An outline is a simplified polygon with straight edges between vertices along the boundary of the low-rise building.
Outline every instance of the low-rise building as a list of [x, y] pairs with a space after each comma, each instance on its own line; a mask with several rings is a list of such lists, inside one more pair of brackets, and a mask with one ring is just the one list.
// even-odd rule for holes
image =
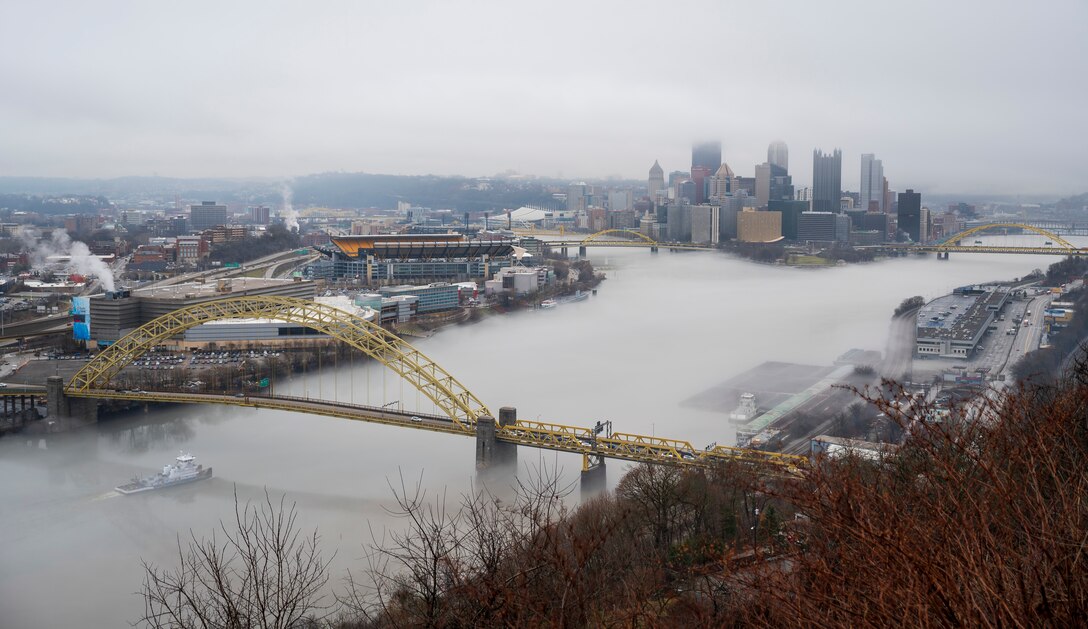
[[823, 457], [838, 459], [852, 456], [878, 462], [895, 454], [898, 449], [898, 445], [822, 435], [811, 438], [810, 445], [811, 454], [814, 458]]
[[548, 284], [552, 278], [550, 271], [547, 267], [531, 267], [518, 266], [504, 268], [497, 272], [494, 279], [485, 282], [485, 290], [487, 294], [502, 294], [523, 295], [534, 292]]
[[916, 335], [916, 356], [966, 359], [975, 351], [980, 341], [999, 311], [1003, 308], [1009, 297], [1007, 287], [980, 287], [974, 286], [956, 289], [953, 294], [940, 297], [923, 306], [917, 314]]
[[247, 295], [279, 295], [313, 300], [316, 285], [312, 282], [277, 279], [251, 278], [240, 278], [232, 280], [223, 280], [213, 283], [191, 283], [127, 290], [122, 289], [89, 297], [89, 336], [101, 345], [111, 344], [132, 330], [158, 317], [187, 306], [228, 297]]
[[417, 313], [422, 314], [452, 309], [459, 307], [459, 285], [441, 282], [418, 286], [406, 285], [381, 287], [378, 292], [384, 297], [394, 297], [410, 295], [418, 297]]

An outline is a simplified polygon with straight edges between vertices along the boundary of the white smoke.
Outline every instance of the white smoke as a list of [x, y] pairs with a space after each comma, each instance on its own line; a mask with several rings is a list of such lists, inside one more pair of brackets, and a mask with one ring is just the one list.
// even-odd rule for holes
[[294, 208], [292, 203], [293, 195], [293, 189], [287, 184], [283, 184], [281, 190], [283, 201], [283, 208], [280, 213], [281, 218], [283, 219], [286, 226], [289, 230], [299, 231], [298, 213]]
[[41, 270], [60, 265], [53, 256], [67, 256], [71, 260], [67, 265], [77, 273], [87, 276], [96, 276], [105, 290], [112, 291], [116, 288], [112, 270], [108, 265], [90, 251], [87, 245], [81, 241], [74, 241], [61, 229], [53, 229], [49, 240], [43, 238], [39, 241], [37, 232], [33, 230], [21, 230], [20, 236], [30, 254], [31, 269]]

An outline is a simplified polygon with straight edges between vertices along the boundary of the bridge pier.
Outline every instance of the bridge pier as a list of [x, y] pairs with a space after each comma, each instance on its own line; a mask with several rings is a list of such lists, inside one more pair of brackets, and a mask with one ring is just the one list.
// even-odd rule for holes
[[64, 393], [64, 380], [58, 376], [49, 376], [46, 383], [46, 393], [48, 414], [51, 420], [61, 422], [70, 427], [91, 423], [96, 423], [98, 418], [98, 401], [90, 398], [68, 398]]
[[580, 498], [583, 502], [603, 492], [607, 489], [606, 467], [604, 457], [597, 455], [584, 454], [583, 457], [583, 468], [580, 478]]
[[579, 258], [583, 258], [583, 259], [587, 257], [587, 247], [585, 246], [579, 246], [579, 248], [578, 252]]
[[949, 258], [950, 252], [947, 251], [943, 252], [938, 251], [937, 254], [937, 259], [940, 260], [948, 260]]
[[516, 422], [516, 409], [512, 407], [502, 407], [500, 411], [498, 423], [492, 416], [482, 416], [477, 419], [476, 426], [476, 470], [487, 480], [499, 480], [505, 476], [515, 474], [517, 467], [517, 444], [501, 442], [497, 440], [498, 431], [505, 426], [511, 425]]
[[659, 252], [658, 246], [656, 245], [652, 245], [650, 248], [650, 252], [655, 254]]
[[563, 258], [567, 258], [568, 256], [568, 250], [566, 246], [564, 246], [560, 248], [560, 253]]

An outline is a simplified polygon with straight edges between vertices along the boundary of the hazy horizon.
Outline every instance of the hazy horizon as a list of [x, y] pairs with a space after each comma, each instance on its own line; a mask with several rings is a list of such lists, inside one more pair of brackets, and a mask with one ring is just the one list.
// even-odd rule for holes
[[9, 53], [0, 58], [6, 96], [0, 103], [0, 176], [100, 179], [133, 176], [236, 179], [291, 178], [324, 171], [480, 177], [508, 171], [563, 180], [609, 178], [642, 180], [655, 159], [668, 171], [688, 169], [693, 140], [721, 140], [724, 160], [740, 175], [751, 176], [772, 140], [787, 142], [795, 186], [811, 185], [812, 149], [843, 149], [843, 188], [857, 191], [860, 153], [876, 153], [893, 190], [926, 190], [933, 194], [1066, 195], [1088, 191], [1088, 146], [1075, 140], [1088, 135], [1088, 122], [1077, 107], [1087, 94], [1088, 46], [1080, 32], [1088, 19], [1088, 5], [1070, 0], [1036, 6], [999, 2], [837, 3], [831, 6], [800, 2], [734, 5], [705, 1], [660, 4], [560, 2], [522, 6], [490, 2], [366, 6], [348, 2], [299, 5], [239, 1], [225, 5], [207, 2], [166, 5], [133, 2], [25, 4], [4, 7], [0, 31]]

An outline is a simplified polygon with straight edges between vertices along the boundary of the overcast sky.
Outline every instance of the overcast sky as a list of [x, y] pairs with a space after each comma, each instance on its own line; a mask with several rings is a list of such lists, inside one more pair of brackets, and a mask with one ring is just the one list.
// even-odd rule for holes
[[197, 176], [292, 176], [327, 171], [481, 176], [508, 170], [573, 179], [610, 176], [643, 178], [656, 158], [667, 171], [690, 167], [690, 144], [700, 138], [721, 139], [725, 160], [741, 175], [751, 176], [771, 140], [787, 141], [795, 184], [810, 185], [813, 148], [843, 148], [843, 187], [857, 190], [860, 152], [876, 153], [893, 188], [936, 192], [1067, 193], [1088, 192], [1088, 1], [933, 1], [879, 2], [578, 1], [250, 2], [220, 0], [213, 2], [43, 2], [0, 2], [0, 175], [102, 177], [130, 175]]

